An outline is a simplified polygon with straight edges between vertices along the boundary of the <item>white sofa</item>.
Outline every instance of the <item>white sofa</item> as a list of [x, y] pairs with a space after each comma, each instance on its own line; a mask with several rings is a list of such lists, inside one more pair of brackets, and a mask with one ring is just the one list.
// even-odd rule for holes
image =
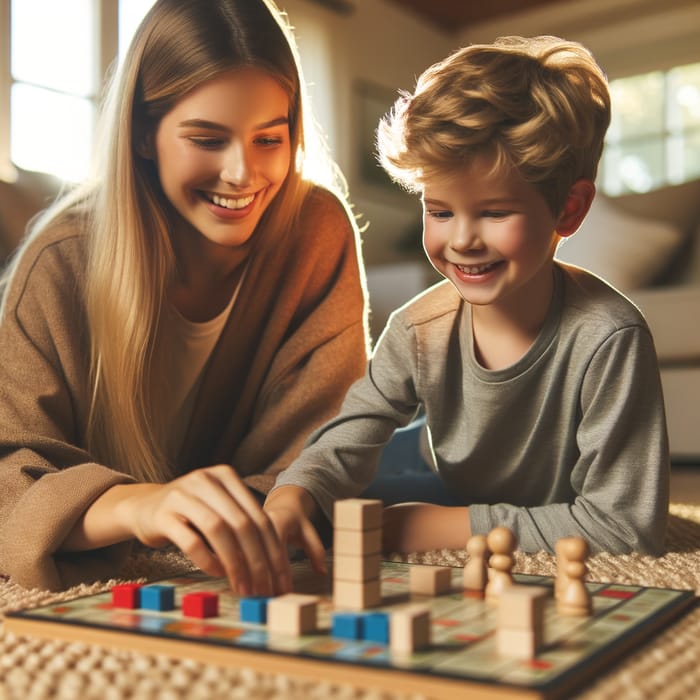
[[672, 458], [674, 462], [699, 462], [700, 454], [700, 179], [681, 185], [668, 187], [645, 194], [626, 195], [612, 200], [599, 193], [586, 219], [577, 233], [560, 246], [557, 257], [590, 269], [606, 279], [623, 292], [638, 305], [646, 317], [654, 337], [661, 370]]
[[[588, 216], [577, 233], [563, 243], [557, 253], [558, 258], [587, 268], [606, 279], [633, 300], [645, 314], [655, 339], [664, 390], [672, 458], [675, 463], [700, 462], [700, 180], [682, 185], [664, 188], [651, 193], [624, 196], [612, 199], [598, 193]], [[405, 262], [367, 267], [367, 276], [371, 307], [371, 328], [375, 340], [391, 311], [433, 282], [436, 275], [424, 260], [417, 258]]]

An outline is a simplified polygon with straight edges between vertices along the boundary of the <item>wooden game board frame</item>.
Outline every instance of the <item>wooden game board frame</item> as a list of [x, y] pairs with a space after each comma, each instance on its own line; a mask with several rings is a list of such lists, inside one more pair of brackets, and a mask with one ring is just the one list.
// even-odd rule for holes
[[682, 591], [679, 598], [634, 630], [584, 665], [575, 668], [547, 684], [536, 687], [524, 687], [438, 674], [427, 670], [407, 670], [394, 667], [377, 667], [362, 663], [309, 656], [299, 652], [287, 653], [265, 648], [251, 648], [227, 645], [215, 639], [201, 638], [188, 639], [167, 637], [144, 629], [134, 632], [102, 627], [75, 619], [40, 619], [31, 617], [31, 610], [8, 613], [5, 622], [6, 630], [17, 635], [27, 635], [64, 641], [94, 644], [107, 648], [119, 649], [152, 655], [160, 654], [183, 660], [191, 660], [234, 668], [247, 668], [265, 674], [273, 672], [316, 682], [320, 678], [327, 682], [351, 685], [355, 687], [412, 694], [418, 693], [441, 700], [462, 700], [467, 695], [472, 700], [559, 700], [566, 698], [635, 647], [690, 609], [698, 601], [692, 591]]

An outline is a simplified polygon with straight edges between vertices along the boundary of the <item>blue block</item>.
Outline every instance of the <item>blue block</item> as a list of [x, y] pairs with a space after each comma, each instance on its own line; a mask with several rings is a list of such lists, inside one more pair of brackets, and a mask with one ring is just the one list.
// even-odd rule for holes
[[366, 641], [370, 641], [387, 645], [389, 642], [389, 614], [381, 612], [370, 613], [365, 616], [363, 638]]
[[332, 626], [331, 635], [336, 638], [354, 640], [362, 640], [364, 624], [364, 614], [352, 613], [335, 613], [332, 617]]
[[171, 585], [154, 584], [142, 587], [140, 591], [141, 598], [140, 603], [140, 608], [157, 611], [166, 611], [173, 610], [175, 606], [175, 588]]
[[267, 608], [269, 597], [257, 596], [245, 597], [240, 599], [239, 611], [240, 621], [261, 624], [266, 624], [267, 620]]

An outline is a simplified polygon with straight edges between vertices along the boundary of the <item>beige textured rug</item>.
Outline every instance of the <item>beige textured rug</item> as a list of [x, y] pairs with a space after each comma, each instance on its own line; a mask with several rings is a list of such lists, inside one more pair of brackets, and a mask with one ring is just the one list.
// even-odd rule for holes
[[[270, 670], [269, 674], [211, 666], [191, 661], [179, 661], [155, 654], [151, 655], [122, 651], [111, 651], [85, 644], [47, 641], [26, 637], [17, 637], [4, 631], [0, 622], [0, 700], [124, 700], [209, 700], [246, 698], [272, 700], [306, 700], [335, 698], [345, 700], [417, 700], [419, 696], [400, 695], [290, 678]], [[696, 608], [601, 676], [575, 697], [579, 700], [689, 700], [700, 697], [700, 608]], [[666, 555], [658, 559], [640, 555], [598, 555], [588, 560], [590, 580], [695, 590], [700, 595], [700, 507], [672, 504]], [[105, 590], [117, 581], [76, 587], [58, 594], [25, 589], [0, 578], [0, 621], [6, 612]], [[175, 552], [143, 552], [133, 557], [124, 573], [124, 579], [153, 579], [169, 576], [188, 568], [188, 562]], [[516, 572], [554, 576], [556, 567], [552, 556], [542, 553], [532, 555], [516, 553]], [[443, 550], [404, 557], [410, 562], [460, 566], [465, 562], [465, 552]]]

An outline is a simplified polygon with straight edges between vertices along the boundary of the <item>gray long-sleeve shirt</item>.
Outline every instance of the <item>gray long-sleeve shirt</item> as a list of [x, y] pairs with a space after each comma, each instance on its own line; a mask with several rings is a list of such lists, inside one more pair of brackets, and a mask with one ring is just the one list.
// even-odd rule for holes
[[527, 353], [512, 366], [491, 372], [475, 360], [470, 307], [447, 281], [440, 283], [393, 313], [363, 377], [352, 386], [337, 417], [313, 433], [300, 457], [278, 477], [275, 488], [289, 483], [307, 488], [330, 519], [334, 499], [359, 495], [372, 480], [382, 448], [397, 427], [407, 424], [422, 404], [425, 411], [435, 466], [449, 488], [469, 506], [472, 532], [485, 534], [499, 524], [512, 528], [523, 551], [553, 550], [557, 538], [579, 534], [588, 540], [593, 551], [662, 553], [668, 509], [669, 454], [662, 393], [653, 339], [641, 314], [632, 303], [600, 279], [581, 269], [557, 264], [553, 298], [543, 328]]

